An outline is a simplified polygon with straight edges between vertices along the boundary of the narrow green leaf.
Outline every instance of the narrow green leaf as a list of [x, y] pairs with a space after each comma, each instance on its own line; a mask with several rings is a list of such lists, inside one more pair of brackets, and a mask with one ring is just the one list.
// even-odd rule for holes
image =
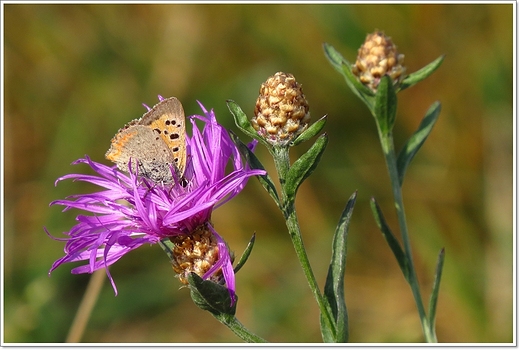
[[373, 109], [374, 99], [375, 93], [369, 88], [360, 82], [358, 78], [352, 73], [352, 64], [347, 60], [337, 51], [328, 43], [324, 43], [323, 46], [325, 53], [326, 57], [332, 65], [344, 78], [347, 84], [354, 94], [364, 102], [369, 108], [371, 110]]
[[[237, 135], [230, 131], [230, 135], [233, 141], [237, 146], [239, 150], [242, 155], [246, 160], [251, 169], [255, 169], [266, 170], [253, 152], [239, 139]], [[258, 175], [257, 177], [260, 183], [273, 199], [278, 206], [280, 205], [279, 197], [275, 186], [272, 180], [267, 172], [265, 175]]]
[[286, 177], [286, 181], [284, 185], [284, 189], [289, 199], [290, 198], [295, 198], [296, 192], [301, 183], [312, 173], [317, 166], [322, 155], [326, 147], [328, 140], [327, 134], [325, 133], [320, 136], [309, 150], [305, 153], [290, 167]]
[[235, 315], [237, 302], [231, 306], [231, 298], [228, 289], [223, 285], [218, 284], [209, 280], [204, 280], [193, 272], [188, 275], [188, 281], [192, 299], [197, 306], [202, 309], [210, 312], [216, 316], [220, 316], [224, 314], [230, 317]]
[[243, 111], [238, 104], [237, 104], [232, 100], [227, 100], [227, 106], [234, 118], [235, 123], [240, 130], [250, 137], [258, 140], [265, 144], [265, 140], [258, 135], [258, 134], [251, 124], [251, 123], [247, 116]]
[[403, 250], [399, 242], [395, 237], [391, 231], [385, 220], [380, 208], [376, 201], [374, 197], [372, 197], [370, 203], [371, 208], [378, 227], [389, 245], [396, 259], [405, 278], [409, 283], [410, 279], [409, 274], [408, 262], [405, 255]]
[[326, 57], [333, 66], [339, 71], [341, 71], [341, 66], [344, 62], [348, 62], [333, 46], [327, 43], [323, 43], [324, 52]]
[[[349, 226], [357, 195], [357, 190], [349, 199], [345, 208], [341, 216], [333, 238], [331, 262], [330, 262], [324, 290], [324, 296], [331, 307], [336, 324], [335, 338], [334, 341], [342, 343], [348, 341], [349, 334], [348, 329], [348, 315], [344, 297], [344, 281], [347, 250], [347, 239]], [[324, 328], [324, 323], [321, 321], [321, 327]], [[322, 334], [324, 333], [322, 328]]]
[[295, 146], [310, 139], [318, 134], [323, 128], [325, 126], [327, 115], [325, 115], [314, 123], [312, 124], [305, 130], [293, 141], [292, 145]]
[[397, 97], [390, 77], [386, 75], [381, 78], [376, 94], [374, 111], [379, 130], [383, 134], [389, 134], [393, 127], [395, 121], [397, 106]]
[[443, 248], [440, 252], [438, 257], [436, 271], [433, 285], [432, 292], [429, 303], [429, 321], [431, 330], [435, 335], [435, 326], [436, 310], [441, 278], [442, 274], [445, 254], [445, 249]]
[[439, 102], [434, 102], [431, 107], [427, 111], [418, 128], [403, 147], [398, 156], [397, 161], [397, 166], [400, 185], [402, 186], [404, 179], [404, 175], [409, 164], [430, 133], [440, 113], [441, 106]]
[[169, 238], [165, 238], [157, 242], [160, 244], [159, 245], [167, 255], [170, 261], [174, 261], [173, 251], [174, 245]]
[[236, 265], [234, 269], [235, 274], [241, 269], [246, 262], [249, 256], [252, 251], [255, 241], [256, 233], [254, 233], [249, 242], [241, 257]]
[[430, 76], [433, 72], [439, 68], [443, 61], [446, 55], [443, 55], [438, 58], [426, 66], [419, 70], [407, 76], [401, 83], [398, 90], [403, 90], [414, 85]]
[[348, 85], [353, 89], [355, 93], [358, 92], [370, 96], [374, 96], [375, 94], [372, 90], [365, 85], [361, 83], [357, 77], [352, 73], [352, 64], [339, 53], [334, 47], [327, 43], [324, 43], [323, 46], [325, 52], [325, 56], [333, 66], [339, 73], [343, 75], [347, 82], [353, 86]]
[[334, 343], [336, 342], [336, 338], [335, 333], [332, 332], [335, 331], [330, 329], [326, 326], [327, 322], [325, 322], [324, 315], [320, 313], [320, 326], [322, 338], [324, 343]]

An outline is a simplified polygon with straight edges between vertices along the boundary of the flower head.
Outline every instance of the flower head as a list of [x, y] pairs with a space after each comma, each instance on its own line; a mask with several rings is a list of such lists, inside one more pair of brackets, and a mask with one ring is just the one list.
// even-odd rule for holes
[[257, 100], [254, 112], [255, 116], [252, 120], [252, 125], [269, 143], [279, 145], [284, 145], [290, 142], [306, 129], [310, 120], [309, 106], [301, 87], [292, 74], [278, 72], [261, 85], [259, 96]]
[[382, 76], [386, 75], [390, 76], [394, 83], [397, 84], [403, 79], [406, 69], [403, 65], [404, 59], [404, 55], [398, 53], [397, 48], [391, 39], [382, 32], [378, 31], [367, 35], [365, 41], [359, 50], [356, 62], [352, 68], [353, 74], [357, 76], [362, 83], [368, 86], [371, 90], [376, 91]]
[[[139, 172], [129, 165], [129, 174], [123, 173], [114, 166], [110, 167], [93, 161], [88, 157], [78, 160], [72, 164], [88, 164], [98, 175], [70, 174], [59, 178], [56, 182], [68, 179], [92, 183], [102, 188], [99, 192], [71, 196], [67, 199], [54, 201], [50, 205], [62, 205], [67, 210], [74, 208], [84, 210], [92, 214], [76, 216], [77, 224], [65, 234], [68, 238], [52, 238], [65, 241], [65, 256], [55, 261], [49, 273], [66, 262], [86, 261], [87, 264], [71, 269], [73, 274], [90, 273], [104, 267], [117, 295], [117, 289], [108, 268], [128, 252], [145, 244], [154, 244], [164, 239], [170, 239], [174, 244], [208, 249], [207, 255], [201, 255], [198, 261], [193, 250], [178, 250], [172, 265], [182, 281], [186, 283], [186, 275], [193, 271], [203, 278], [225, 283], [234, 301], [235, 283], [231, 255], [227, 245], [211, 224], [212, 211], [240, 192], [245, 185], [249, 177], [264, 174], [264, 171], [249, 169], [240, 158], [239, 151], [224, 128], [217, 123], [213, 110], [209, 112], [199, 103], [205, 116], [195, 115], [190, 118], [193, 126], [192, 137], [186, 136], [186, 146], [188, 157], [183, 179], [169, 185], [155, 183], [144, 177], [138, 176]], [[201, 133], [196, 123], [197, 119], [205, 124]], [[226, 175], [226, 166], [231, 161], [232, 171]], [[191, 258], [190, 264], [181, 264]], [[181, 255], [188, 254], [188, 258]]]

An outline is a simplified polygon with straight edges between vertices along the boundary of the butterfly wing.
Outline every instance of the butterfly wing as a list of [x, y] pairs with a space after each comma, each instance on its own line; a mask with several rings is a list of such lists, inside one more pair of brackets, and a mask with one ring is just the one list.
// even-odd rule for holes
[[128, 164], [132, 159], [132, 171], [136, 172], [136, 163], [139, 165], [138, 170], [139, 175], [144, 176], [156, 183], [171, 183], [174, 181], [170, 166], [176, 167], [174, 156], [166, 144], [154, 130], [146, 126], [140, 125], [134, 125], [120, 131], [112, 140], [110, 148], [105, 155], [106, 158], [114, 162], [121, 171], [129, 172]]
[[162, 139], [173, 155], [174, 162], [181, 176], [184, 174], [186, 163], [186, 145], [185, 114], [181, 103], [176, 97], [170, 97], [159, 102], [138, 121], [139, 125], [147, 126], [154, 130]]

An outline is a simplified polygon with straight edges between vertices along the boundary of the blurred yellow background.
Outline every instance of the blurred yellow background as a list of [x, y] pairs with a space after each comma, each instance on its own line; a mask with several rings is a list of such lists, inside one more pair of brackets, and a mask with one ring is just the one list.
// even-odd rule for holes
[[[409, 73], [446, 54], [440, 69], [424, 82], [400, 93], [395, 135], [398, 150], [417, 126], [429, 106], [438, 99], [442, 104], [441, 115], [431, 135], [410, 166], [404, 182], [404, 197], [415, 260], [425, 301], [429, 295], [438, 251], [445, 246], [446, 257], [437, 313], [437, 334], [440, 342], [513, 342], [513, 160], [513, 4], [413, 4], [409, 5], [299, 4], [228, 4], [82, 5], [4, 4], [5, 93], [4, 98], [5, 193], [4, 226], [4, 334], [6, 342], [63, 342], [91, 276], [69, 274], [73, 264], [61, 266], [48, 277], [50, 265], [63, 255], [63, 243], [49, 239], [42, 227], [57, 236], [71, 228], [78, 211], [61, 213], [61, 207], [48, 207], [49, 202], [72, 194], [93, 191], [93, 186], [65, 181], [54, 187], [54, 180], [67, 173], [88, 172], [89, 167], [69, 164], [87, 153], [93, 160], [109, 164], [103, 157], [119, 127], [144, 113], [143, 103], [154, 105], [158, 95], [179, 97], [188, 115], [201, 113], [196, 100], [215, 110], [220, 123], [239, 134], [225, 103], [234, 99], [251, 117], [261, 83], [277, 71], [291, 72], [303, 86], [314, 121], [327, 113], [330, 142], [319, 166], [298, 192], [297, 208], [307, 249], [319, 283], [324, 286], [334, 228], [349, 196], [358, 189], [358, 197], [349, 233], [346, 281], [346, 296], [352, 342], [417, 342], [423, 339], [413, 297], [388, 246], [376, 226], [369, 207], [370, 196], [376, 196], [394, 233], [398, 231], [389, 182], [373, 119], [324, 56], [321, 43], [329, 42], [352, 63], [367, 33], [380, 29], [393, 39], [404, 58]], [[239, 256], [253, 233], [257, 232], [256, 246], [246, 266], [237, 274], [238, 318], [249, 329], [272, 342], [321, 342], [318, 310], [298, 264], [280, 212], [254, 178], [239, 196], [213, 213], [215, 227]], [[106, 281], [82, 340], [89, 343], [110, 342], [241, 342], [229, 330], [191, 302], [188, 289], [181, 289], [161, 248], [145, 246], [128, 254], [110, 269], [120, 292], [117, 298]], [[272, 159], [263, 147], [256, 153], [274, 177]], [[292, 149], [295, 159], [310, 146], [310, 142]]]

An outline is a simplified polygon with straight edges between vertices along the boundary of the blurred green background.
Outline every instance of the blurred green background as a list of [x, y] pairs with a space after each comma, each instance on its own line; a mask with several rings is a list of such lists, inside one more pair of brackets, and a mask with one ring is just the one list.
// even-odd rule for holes
[[[291, 72], [303, 86], [314, 119], [329, 115], [325, 129], [331, 140], [319, 166], [298, 192], [297, 207], [307, 249], [320, 285], [324, 283], [329, 260], [332, 233], [349, 195], [359, 190], [349, 235], [346, 288], [352, 342], [417, 342], [423, 339], [412, 295], [370, 212], [369, 198], [376, 196], [392, 229], [398, 231], [389, 182], [373, 119], [324, 57], [321, 43], [328, 42], [352, 62], [367, 33], [380, 29], [393, 38], [411, 73], [444, 54], [446, 58], [439, 70], [421, 84], [400, 93], [395, 135], [397, 147], [403, 144], [434, 100], [442, 101], [442, 113], [429, 138], [410, 166], [404, 184], [404, 196], [413, 248], [424, 300], [429, 295], [437, 254], [445, 246], [446, 258], [438, 308], [437, 333], [440, 342], [513, 342], [513, 163], [513, 4], [312, 5], [238, 4], [72, 5], [4, 4], [5, 151], [4, 268], [4, 342], [63, 342], [91, 276], [69, 274], [73, 264], [64, 265], [47, 277], [52, 262], [63, 255], [63, 243], [49, 239], [42, 227], [57, 236], [71, 228], [78, 211], [61, 213], [61, 207], [48, 207], [50, 201], [93, 190], [93, 186], [67, 181], [54, 187], [55, 178], [71, 172], [89, 172], [89, 167], [69, 164], [86, 154], [101, 163], [114, 133], [127, 122], [142, 115], [143, 103], [154, 105], [158, 95], [179, 97], [188, 115], [201, 113], [196, 100], [215, 110], [220, 123], [238, 133], [224, 101], [234, 99], [251, 117], [260, 84], [277, 71]], [[255, 231], [257, 243], [248, 263], [237, 275], [238, 319], [251, 330], [272, 342], [321, 342], [318, 310], [295, 256], [281, 214], [254, 178], [239, 196], [213, 213], [214, 225], [239, 255]], [[82, 340], [89, 343], [108, 342], [241, 342], [229, 330], [192, 303], [187, 290], [180, 287], [162, 250], [148, 245], [130, 253], [110, 269], [120, 291], [117, 298], [106, 281]], [[269, 171], [274, 169], [268, 153], [260, 146], [257, 153]], [[303, 153], [310, 143], [291, 149], [294, 157]]]

